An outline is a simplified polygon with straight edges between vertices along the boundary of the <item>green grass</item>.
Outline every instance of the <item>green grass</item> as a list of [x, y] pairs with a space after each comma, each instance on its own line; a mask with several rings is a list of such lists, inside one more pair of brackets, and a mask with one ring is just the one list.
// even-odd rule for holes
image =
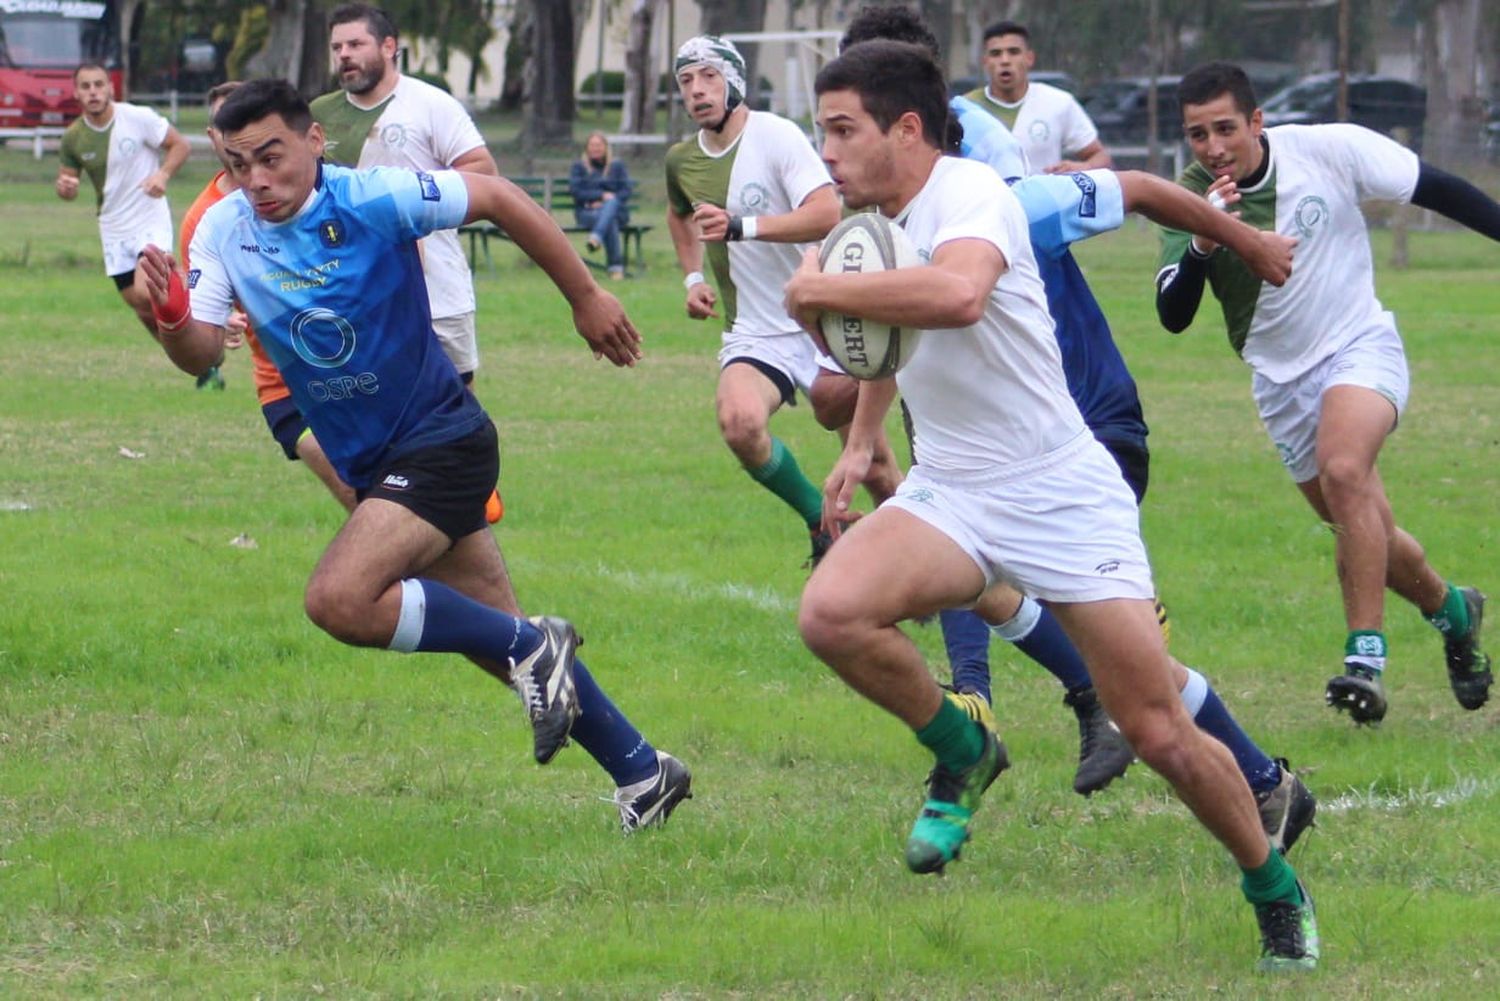
[[[0, 997], [1203, 997], [1474, 997], [1500, 994], [1494, 930], [1500, 920], [1500, 781], [1494, 770], [1497, 708], [1463, 714], [1448, 693], [1437, 636], [1407, 607], [1390, 608], [1392, 714], [1380, 730], [1356, 730], [1321, 705], [1343, 639], [1328, 538], [1290, 487], [1253, 415], [1247, 375], [1209, 316], [1183, 338], [1158, 331], [1150, 307], [1153, 241], [1131, 226], [1079, 253], [1142, 386], [1155, 460], [1144, 525], [1181, 658], [1203, 669], [1269, 751], [1290, 756], [1324, 804], [1319, 821], [1292, 856], [1320, 903], [1325, 961], [1317, 975], [1279, 983], [1252, 974], [1256, 930], [1227, 857], [1144, 768], [1087, 802], [1069, 791], [1077, 737], [1054, 682], [996, 645], [997, 710], [1015, 765], [990, 792], [963, 860], [940, 880], [908, 876], [899, 859], [928, 761], [903, 727], [853, 695], [803, 649], [793, 626], [806, 540], [794, 517], [740, 473], [713, 428], [714, 330], [682, 318], [679, 280], [660, 226], [644, 277], [616, 286], [647, 338], [647, 361], [628, 373], [593, 363], [539, 272], [502, 247], [497, 276], [480, 275], [481, 398], [501, 426], [506, 518], [498, 531], [525, 606], [576, 619], [591, 668], [652, 739], [693, 765], [698, 795], [662, 830], [620, 838], [605, 776], [575, 747], [539, 770], [515, 698], [460, 660], [344, 649], [303, 619], [300, 588], [340, 515], [305, 470], [282, 461], [256, 410], [245, 356], [229, 360], [227, 393], [198, 393], [145, 338], [102, 274], [90, 211], [51, 197], [52, 164], [0, 153], [0, 831]], [[1414, 233], [1412, 269], [1379, 275], [1383, 300], [1399, 314], [1415, 377], [1412, 404], [1381, 465], [1396, 512], [1447, 575], [1496, 590], [1500, 422], [1494, 396], [1495, 249], [1475, 236]], [[801, 406], [774, 421], [814, 479], [832, 464], [836, 445]], [[172, 193], [179, 212], [209, 171], [196, 159]], [[936, 629], [913, 632], [936, 665]]]

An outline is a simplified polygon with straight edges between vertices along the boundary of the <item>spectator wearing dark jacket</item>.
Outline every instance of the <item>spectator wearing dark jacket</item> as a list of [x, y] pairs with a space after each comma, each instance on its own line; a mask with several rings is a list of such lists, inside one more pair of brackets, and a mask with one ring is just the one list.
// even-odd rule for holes
[[583, 154], [571, 167], [569, 187], [574, 202], [577, 224], [591, 228], [588, 244], [589, 251], [605, 250], [608, 272], [612, 279], [624, 278], [624, 261], [621, 242], [621, 226], [628, 222], [628, 202], [631, 184], [624, 162], [613, 159], [607, 139], [602, 132], [595, 131], [587, 137]]

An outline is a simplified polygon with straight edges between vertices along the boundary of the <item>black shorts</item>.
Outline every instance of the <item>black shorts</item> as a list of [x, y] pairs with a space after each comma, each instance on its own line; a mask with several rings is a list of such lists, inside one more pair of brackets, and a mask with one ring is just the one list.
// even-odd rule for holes
[[399, 504], [431, 524], [454, 541], [487, 527], [486, 504], [497, 484], [499, 469], [498, 436], [493, 423], [487, 420], [481, 428], [462, 438], [384, 458], [372, 477], [372, 485], [357, 492], [358, 500], [377, 498]]
[[123, 291], [133, 285], [135, 270], [133, 268], [129, 271], [109, 276], [113, 281], [118, 291]]
[[1118, 464], [1127, 484], [1133, 492], [1138, 504], [1142, 503], [1147, 490], [1149, 477], [1149, 450], [1144, 439], [1137, 438], [1127, 439], [1109, 439], [1100, 437], [1098, 439]]
[[796, 406], [796, 387], [788, 375], [772, 365], [760, 359], [742, 356], [730, 358], [724, 365], [724, 369], [733, 364], [746, 364], [758, 370], [772, 382], [780, 394], [783, 405]]
[[278, 442], [287, 458], [292, 461], [299, 460], [296, 445], [308, 427], [300, 411], [290, 397], [285, 397], [262, 406], [262, 413], [273, 438]]

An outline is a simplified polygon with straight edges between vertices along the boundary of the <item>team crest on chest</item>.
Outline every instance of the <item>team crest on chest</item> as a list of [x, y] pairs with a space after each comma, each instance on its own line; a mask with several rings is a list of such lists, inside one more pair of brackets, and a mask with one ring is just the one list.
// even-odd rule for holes
[[137, 148], [138, 143], [132, 138], [126, 137], [121, 139], [119, 147], [121, 154], [127, 156], [131, 155]]
[[334, 249], [343, 246], [345, 239], [345, 230], [342, 222], [337, 219], [327, 219], [320, 223], [318, 229], [320, 241], [325, 248]]
[[1028, 127], [1028, 132], [1031, 139], [1038, 142], [1045, 141], [1050, 137], [1050, 127], [1045, 121], [1039, 120], [1033, 120]]
[[1309, 237], [1326, 222], [1330, 214], [1328, 206], [1324, 199], [1315, 195], [1304, 196], [1297, 204], [1293, 214], [1293, 222], [1301, 236]]
[[397, 122], [383, 127], [380, 132], [380, 141], [389, 148], [401, 148], [405, 143], [407, 138], [405, 126]]
[[751, 182], [743, 187], [739, 194], [739, 200], [742, 210], [746, 214], [758, 214], [769, 205], [770, 193], [766, 187], [756, 182]]

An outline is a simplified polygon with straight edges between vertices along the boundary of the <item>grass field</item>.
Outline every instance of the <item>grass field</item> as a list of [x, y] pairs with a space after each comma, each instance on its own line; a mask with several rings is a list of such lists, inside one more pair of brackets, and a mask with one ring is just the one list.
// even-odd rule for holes
[[[245, 356], [230, 358], [227, 393], [196, 392], [135, 324], [102, 273], [91, 212], [51, 196], [52, 163], [0, 152], [0, 977], [0, 997], [566, 997], [571, 998], [1500, 997], [1500, 791], [1498, 705], [1465, 714], [1448, 693], [1438, 637], [1409, 607], [1391, 607], [1391, 714], [1381, 729], [1355, 729], [1321, 704], [1344, 640], [1328, 539], [1289, 484], [1253, 414], [1246, 371], [1209, 317], [1178, 339], [1156, 328], [1149, 299], [1154, 240], [1133, 225], [1079, 252], [1143, 389], [1155, 459], [1144, 525], [1180, 658], [1204, 670], [1267, 750], [1290, 757], [1322, 801], [1318, 823], [1291, 856], [1319, 902], [1325, 960], [1313, 976], [1273, 982], [1252, 973], [1257, 933], [1230, 860], [1144, 768], [1088, 802], [1070, 792], [1077, 733], [1052, 679], [996, 644], [997, 712], [1015, 765], [990, 792], [963, 860], [939, 880], [908, 875], [899, 857], [930, 759], [900, 725], [848, 691], [802, 647], [793, 626], [807, 541], [794, 516], [742, 474], [716, 436], [711, 409], [716, 331], [682, 319], [680, 280], [660, 225], [642, 277], [616, 286], [646, 336], [647, 361], [631, 372], [593, 363], [539, 272], [502, 248], [497, 276], [479, 275], [482, 363], [477, 391], [501, 429], [506, 517], [498, 530], [525, 606], [576, 620], [594, 673], [653, 741], [693, 766], [696, 794], [665, 828], [622, 839], [604, 774], [576, 747], [540, 770], [514, 697], [456, 657], [407, 657], [340, 647], [301, 616], [301, 585], [341, 517], [304, 469], [284, 462], [257, 413]], [[1399, 314], [1413, 369], [1414, 398], [1381, 463], [1396, 512], [1448, 576], [1500, 593], [1500, 428], [1497, 252], [1477, 236], [1415, 233], [1410, 270], [1380, 273], [1382, 299]], [[800, 406], [774, 422], [816, 481], [832, 463], [836, 445]], [[210, 174], [196, 159], [171, 192], [179, 212]], [[912, 632], [936, 666], [942, 647], [933, 629]]]

